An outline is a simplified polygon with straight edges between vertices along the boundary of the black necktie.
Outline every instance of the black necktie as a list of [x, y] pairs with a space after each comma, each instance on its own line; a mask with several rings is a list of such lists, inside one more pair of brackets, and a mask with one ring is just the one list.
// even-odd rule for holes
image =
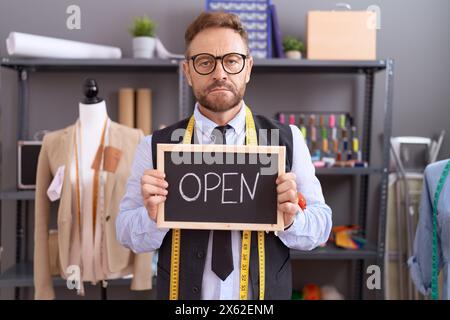
[[[233, 270], [233, 261], [231, 243], [231, 231], [225, 230], [214, 230], [213, 233], [212, 256], [212, 270], [223, 282]], [[215, 137], [214, 144], [226, 144], [225, 133], [227, 129], [231, 128], [231, 126], [228, 125], [224, 126], [219, 126], [214, 129], [212, 133]]]

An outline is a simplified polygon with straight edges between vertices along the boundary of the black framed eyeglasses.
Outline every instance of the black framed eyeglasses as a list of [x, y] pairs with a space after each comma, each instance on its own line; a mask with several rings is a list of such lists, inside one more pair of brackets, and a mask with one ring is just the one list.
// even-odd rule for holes
[[215, 56], [211, 54], [207, 53], [201, 53], [186, 58], [189, 60], [192, 60], [194, 69], [198, 74], [203, 75], [207, 75], [212, 73], [215, 69], [217, 64], [217, 60], [220, 58], [223, 69], [229, 74], [238, 74], [244, 69], [245, 65], [245, 60], [247, 59], [247, 55], [239, 53], [229, 53], [222, 56]]

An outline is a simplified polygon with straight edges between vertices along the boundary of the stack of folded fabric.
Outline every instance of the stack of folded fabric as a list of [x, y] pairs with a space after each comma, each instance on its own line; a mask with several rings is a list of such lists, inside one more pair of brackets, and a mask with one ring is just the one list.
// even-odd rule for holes
[[345, 225], [343, 226], [336, 226], [332, 228], [332, 232], [330, 240], [334, 242], [337, 247], [348, 249], [360, 249], [364, 247], [366, 240], [362, 236], [362, 231], [360, 226], [354, 225]]

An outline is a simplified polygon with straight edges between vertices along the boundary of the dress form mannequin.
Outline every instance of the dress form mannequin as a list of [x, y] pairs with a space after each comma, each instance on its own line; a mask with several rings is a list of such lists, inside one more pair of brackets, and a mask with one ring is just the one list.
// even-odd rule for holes
[[[91, 231], [93, 227], [92, 215], [93, 211], [94, 170], [91, 168], [99, 147], [103, 131], [105, 129], [105, 122], [108, 117], [105, 102], [102, 98], [97, 97], [98, 91], [98, 87], [95, 80], [91, 79], [87, 79], [84, 84], [84, 93], [85, 97], [83, 101], [79, 103], [79, 150], [79, 164], [80, 172], [79, 179], [82, 186], [81, 203], [81, 209], [83, 220], [83, 225], [87, 224], [87, 226], [82, 228], [82, 237], [81, 250], [85, 267], [85, 271], [89, 270], [92, 274], [92, 270], [96, 270], [95, 265], [100, 263], [94, 258], [94, 253], [93, 242], [100, 243], [94, 239], [101, 235], [97, 234], [94, 235]], [[106, 299], [106, 289], [102, 287], [102, 299]], [[101, 212], [97, 212], [98, 217]]]
[[91, 165], [97, 151], [105, 121], [107, 117], [107, 113], [105, 101], [101, 98], [97, 97], [98, 92], [98, 88], [95, 80], [87, 79], [84, 85], [84, 89], [85, 99], [79, 103], [79, 118], [81, 126], [82, 153], [83, 173], [89, 172], [91, 175], [83, 179], [87, 181], [92, 180], [92, 176], [93, 172], [90, 172]]
[[[132, 157], [124, 156], [134, 153], [143, 136], [143, 131], [120, 125], [107, 117], [106, 104], [102, 99], [97, 98], [97, 86], [95, 81], [89, 81], [85, 87], [83, 96], [83, 81], [80, 85], [80, 98], [75, 107], [79, 113], [76, 122], [66, 127], [48, 133], [43, 140], [36, 175], [33, 282], [35, 299], [56, 299], [52, 276], [60, 275], [64, 279], [71, 279], [75, 290], [69, 290], [72, 294], [82, 296], [95, 294], [106, 300], [108, 281], [130, 277], [130, 289], [136, 291], [152, 289], [151, 253], [137, 254], [122, 246], [116, 239], [115, 217], [119, 211], [121, 199], [124, 194], [126, 183], [133, 161]], [[49, 221], [54, 214], [57, 210], [57, 229], [53, 233]], [[98, 146], [106, 119], [107, 124], [104, 139], [104, 148]]]

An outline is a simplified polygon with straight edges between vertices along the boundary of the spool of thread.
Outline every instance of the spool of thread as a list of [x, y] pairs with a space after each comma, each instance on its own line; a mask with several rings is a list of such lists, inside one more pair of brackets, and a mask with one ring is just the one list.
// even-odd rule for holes
[[305, 126], [301, 126], [300, 130], [305, 140], [307, 137], [307, 130]]
[[337, 139], [333, 139], [333, 152], [337, 154], [339, 149], [339, 141]]
[[305, 121], [304, 116], [302, 113], [299, 118], [299, 126], [301, 126], [305, 125]]
[[328, 152], [328, 139], [324, 138], [322, 142], [322, 149], [324, 152]]
[[335, 115], [330, 115], [329, 118], [329, 127], [331, 128], [335, 128], [336, 122]]
[[353, 138], [353, 152], [355, 152], [355, 153], [359, 151], [359, 142], [358, 138]]
[[340, 118], [340, 128], [343, 128], [341, 129], [345, 128], [346, 121], [346, 117], [345, 115], [341, 115]]
[[350, 115], [348, 115], [348, 120], [350, 127], [354, 127], [353, 126], [354, 121], [352, 116]]
[[361, 150], [358, 150], [357, 153], [357, 161], [360, 161], [358, 162], [362, 161], [362, 155]]
[[332, 138], [333, 140], [337, 140], [337, 129], [338, 128], [334, 127], [332, 129]]
[[345, 160], [352, 160], [352, 153], [353, 152], [349, 151], [347, 153], [347, 159]]
[[289, 124], [291, 125], [295, 125], [295, 116], [294, 114], [290, 114], [289, 117]]
[[312, 141], [316, 141], [317, 139], [317, 135], [316, 128], [317, 127], [313, 126], [311, 128], [311, 139]]
[[323, 139], [327, 139], [327, 131], [326, 127], [321, 127], [321, 134]]
[[311, 126], [315, 126], [316, 122], [316, 120], [315, 115], [310, 115], [309, 120], [309, 125]]
[[342, 139], [346, 139], [347, 137], [347, 131], [344, 127], [341, 131], [341, 135]]
[[282, 113], [280, 113], [279, 116], [279, 122], [284, 124], [285, 122], [285, 115]]
[[325, 125], [325, 119], [323, 115], [320, 115], [319, 119], [319, 123], [320, 127], [324, 127]]
[[343, 150], [347, 151], [348, 149], [348, 141], [347, 140], [343, 140]]

